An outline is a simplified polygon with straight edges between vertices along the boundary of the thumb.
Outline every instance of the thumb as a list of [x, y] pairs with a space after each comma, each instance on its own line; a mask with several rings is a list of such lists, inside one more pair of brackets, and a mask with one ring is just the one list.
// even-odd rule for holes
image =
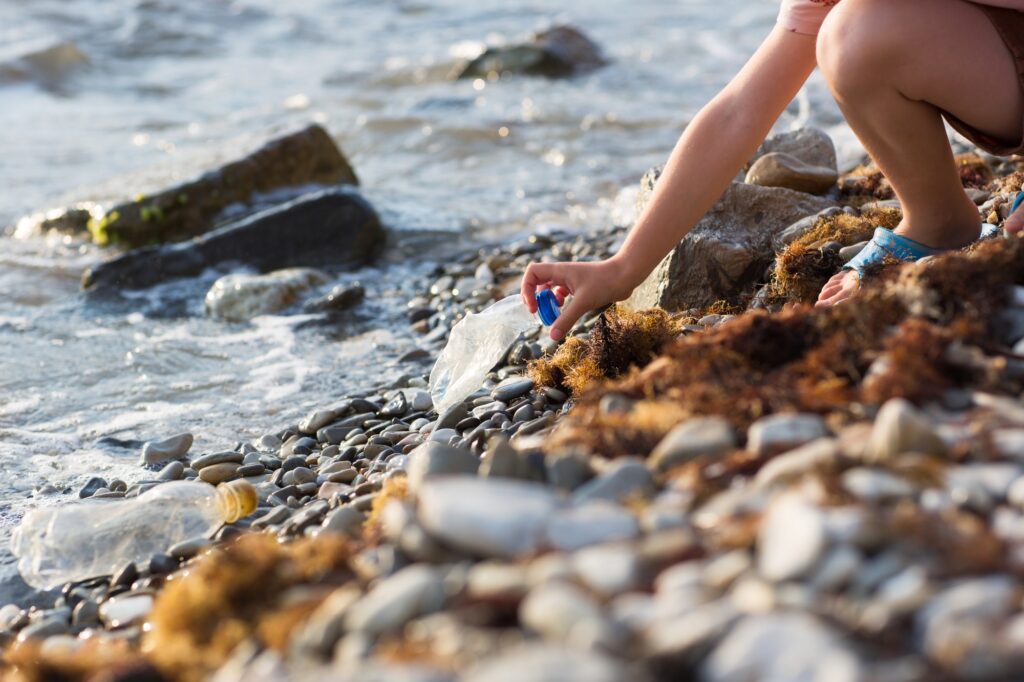
[[565, 337], [582, 315], [586, 313], [589, 307], [580, 297], [573, 297], [562, 311], [550, 330], [550, 336], [554, 341], [559, 341]]

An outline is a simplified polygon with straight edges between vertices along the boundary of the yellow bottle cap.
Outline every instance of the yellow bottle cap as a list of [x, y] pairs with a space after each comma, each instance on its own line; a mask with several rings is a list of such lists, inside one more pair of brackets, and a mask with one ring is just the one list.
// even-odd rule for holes
[[220, 484], [217, 488], [217, 498], [219, 507], [225, 523], [232, 523], [253, 513], [258, 505], [258, 495], [253, 485], [244, 479], [240, 479]]

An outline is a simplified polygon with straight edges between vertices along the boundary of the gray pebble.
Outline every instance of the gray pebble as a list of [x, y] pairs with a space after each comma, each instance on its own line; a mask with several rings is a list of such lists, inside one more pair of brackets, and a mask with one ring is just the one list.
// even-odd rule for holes
[[148, 464], [157, 463], [169, 459], [175, 459], [184, 456], [193, 444], [193, 437], [191, 433], [182, 433], [163, 440], [146, 442], [143, 446], [141, 456], [141, 463]]
[[92, 477], [80, 489], [77, 496], [81, 499], [92, 497], [99, 490], [107, 488], [107, 483], [103, 478], [97, 477]]
[[190, 461], [190, 467], [195, 470], [199, 471], [206, 467], [218, 464], [229, 463], [241, 463], [244, 457], [242, 453], [231, 451], [223, 451], [202, 456]]
[[526, 377], [509, 377], [495, 387], [490, 394], [494, 401], [507, 403], [528, 393], [534, 388], [534, 381]]

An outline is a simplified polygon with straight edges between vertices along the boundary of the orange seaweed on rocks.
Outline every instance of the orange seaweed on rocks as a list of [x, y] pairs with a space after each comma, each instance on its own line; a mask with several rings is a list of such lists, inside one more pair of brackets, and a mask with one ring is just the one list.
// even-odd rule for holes
[[[741, 429], [766, 414], [788, 411], [821, 413], [840, 425], [870, 414], [870, 406], [899, 395], [919, 403], [940, 398], [945, 389], [958, 387], [1019, 393], [1021, 378], [1018, 373], [977, 372], [978, 358], [1005, 362], [1000, 313], [1009, 300], [1011, 286], [1024, 280], [1024, 240], [995, 238], [970, 250], [885, 269], [876, 280], [867, 282], [858, 296], [840, 306], [822, 309], [799, 307], [774, 314], [754, 310], [712, 329], [686, 336], [666, 346], [662, 355], [643, 368], [618, 381], [584, 391], [574, 409], [552, 435], [547, 447], [580, 447], [609, 456], [632, 454], [646, 455], [676, 423], [692, 416], [721, 415]], [[601, 397], [611, 390], [634, 401], [632, 410], [608, 415], [601, 410]]]
[[204, 554], [182, 574], [169, 581], [156, 600], [142, 643], [142, 651], [168, 678], [190, 682], [205, 679], [224, 662], [241, 642], [254, 640], [262, 646], [282, 649], [286, 645], [293, 629], [309, 615], [331, 588], [352, 577], [347, 565], [351, 550], [350, 542], [331, 533], [283, 544], [270, 534], [252, 533], [243, 536], [226, 547]]
[[370, 546], [375, 546], [380, 544], [383, 538], [383, 522], [384, 510], [390, 502], [405, 500], [409, 495], [408, 479], [404, 477], [387, 478], [383, 483], [381, 490], [374, 499], [369, 513], [363, 524], [363, 541]]
[[538, 385], [554, 387], [567, 390], [576, 397], [595, 382], [618, 377], [633, 368], [645, 366], [666, 343], [676, 338], [682, 331], [682, 320], [658, 308], [636, 311], [617, 305], [603, 312], [591, 330], [587, 340], [571, 336], [551, 355], [530, 363], [529, 374]]
[[842, 268], [843, 263], [835, 244], [845, 247], [870, 239], [876, 227], [896, 228], [902, 217], [901, 210], [890, 208], [871, 208], [856, 216], [844, 212], [819, 218], [809, 231], [794, 241], [777, 256], [770, 284], [770, 302], [813, 302], [828, 279]]
[[166, 682], [167, 678], [153, 665], [132, 649], [128, 642], [103, 639], [91, 639], [80, 646], [70, 647], [48, 647], [38, 640], [29, 640], [17, 643], [8, 648], [0, 662], [0, 679], [4, 682], [92, 682], [126, 680], [133, 682]]

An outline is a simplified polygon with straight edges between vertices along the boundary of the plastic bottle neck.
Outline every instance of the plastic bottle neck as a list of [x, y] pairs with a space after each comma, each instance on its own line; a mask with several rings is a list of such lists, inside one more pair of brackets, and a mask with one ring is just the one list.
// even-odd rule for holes
[[241, 479], [219, 485], [216, 489], [217, 507], [225, 523], [232, 523], [253, 513], [258, 505], [258, 495], [252, 484], [245, 480]]

